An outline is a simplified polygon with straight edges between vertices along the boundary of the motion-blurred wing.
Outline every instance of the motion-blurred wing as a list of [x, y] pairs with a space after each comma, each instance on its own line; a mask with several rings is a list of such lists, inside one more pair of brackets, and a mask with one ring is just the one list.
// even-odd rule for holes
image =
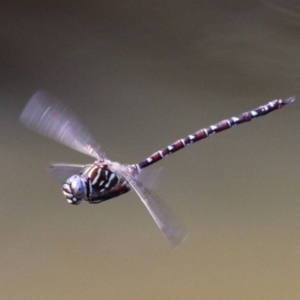
[[63, 183], [69, 178], [73, 175], [78, 174], [81, 172], [83, 172], [86, 167], [91, 166], [89, 165], [67, 164], [53, 164], [48, 167], [49, 176], [50, 175]]
[[71, 111], [57, 100], [49, 93], [42, 91], [37, 91], [30, 99], [23, 111], [20, 117], [20, 121], [27, 127], [39, 133], [55, 140], [67, 146], [85, 154], [98, 159], [100, 158], [104, 158], [104, 154], [100, 150], [99, 146], [92, 137], [88, 131], [80, 122]]
[[127, 180], [138, 195], [150, 213], [154, 220], [158, 226], [173, 248], [176, 249], [183, 243], [187, 236], [184, 229], [170, 212], [163, 204], [161, 200], [155, 195], [151, 192], [139, 182], [134, 179], [131, 175], [124, 173], [123, 175]]

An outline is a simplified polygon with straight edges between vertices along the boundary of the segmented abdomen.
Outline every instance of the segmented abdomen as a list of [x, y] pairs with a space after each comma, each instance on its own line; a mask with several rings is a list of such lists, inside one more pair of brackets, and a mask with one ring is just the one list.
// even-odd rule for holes
[[132, 166], [138, 171], [162, 159], [166, 156], [175, 152], [191, 144], [208, 137], [213, 134], [223, 131], [232, 127], [232, 126], [248, 122], [255, 118], [265, 115], [286, 105], [294, 101], [295, 97], [291, 97], [284, 100], [278, 99], [274, 100], [269, 103], [247, 112], [245, 112], [238, 116], [229, 118], [210, 126], [206, 128], [201, 129], [189, 135], [184, 138], [178, 140], [166, 147], [154, 153], [150, 156], [144, 160], [137, 164]]

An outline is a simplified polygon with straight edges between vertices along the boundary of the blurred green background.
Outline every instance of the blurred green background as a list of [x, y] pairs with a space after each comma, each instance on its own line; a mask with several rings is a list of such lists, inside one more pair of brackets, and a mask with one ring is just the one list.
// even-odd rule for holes
[[77, 208], [67, 204], [61, 193], [60, 184], [47, 176], [46, 168], [51, 162], [91, 163], [90, 158], [27, 130], [19, 124], [18, 118], [29, 97], [38, 89], [46, 89], [62, 99], [81, 119], [101, 144], [109, 158], [124, 163], [135, 163], [179, 138], [218, 121], [256, 107], [274, 99], [300, 95], [300, 7], [298, 1], [285, 0], [253, 1], [240, 0], [186, 1], [32, 1], [0, 1], [0, 155], [1, 159], [0, 204], [0, 299], [145, 299], [300, 300], [300, 222], [299, 101], [267, 116], [204, 140], [163, 160], [155, 166], [164, 168], [156, 191], [182, 222], [188, 231], [188, 240], [176, 251], [172, 251], [141, 202], [133, 192], [99, 205], [80, 204]]

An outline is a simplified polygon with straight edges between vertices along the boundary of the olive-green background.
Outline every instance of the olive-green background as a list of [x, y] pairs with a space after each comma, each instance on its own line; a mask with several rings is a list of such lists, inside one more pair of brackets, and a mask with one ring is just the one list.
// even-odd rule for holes
[[300, 202], [299, 196], [300, 98], [293, 104], [271, 114], [209, 138], [168, 157], [156, 165], [164, 169], [155, 190], [186, 227], [189, 237], [178, 251], [172, 251], [139, 199], [133, 192], [99, 205], [80, 204], [77, 208], [67, 204], [61, 193], [60, 184], [47, 176], [46, 167], [53, 162], [90, 163], [92, 159], [36, 134], [21, 126], [17, 120], [29, 97], [37, 90], [43, 88], [57, 95], [77, 114], [99, 142], [110, 159], [125, 163], [137, 162], [177, 139], [218, 121], [264, 104], [277, 97], [300, 96], [300, 2], [287, 0], [245, 1], [216, 0], [210, 1], [32, 1], [0, 1], [0, 159], [1, 163], [0, 200], [0, 299], [121, 299], [292, 300], [300, 300]]

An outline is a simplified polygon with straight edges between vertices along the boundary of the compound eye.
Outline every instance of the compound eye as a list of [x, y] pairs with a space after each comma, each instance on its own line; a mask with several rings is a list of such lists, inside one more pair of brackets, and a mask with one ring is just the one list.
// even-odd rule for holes
[[84, 197], [84, 193], [85, 189], [83, 180], [78, 176], [76, 178], [75, 177], [71, 183], [71, 188], [74, 196], [79, 197]]

